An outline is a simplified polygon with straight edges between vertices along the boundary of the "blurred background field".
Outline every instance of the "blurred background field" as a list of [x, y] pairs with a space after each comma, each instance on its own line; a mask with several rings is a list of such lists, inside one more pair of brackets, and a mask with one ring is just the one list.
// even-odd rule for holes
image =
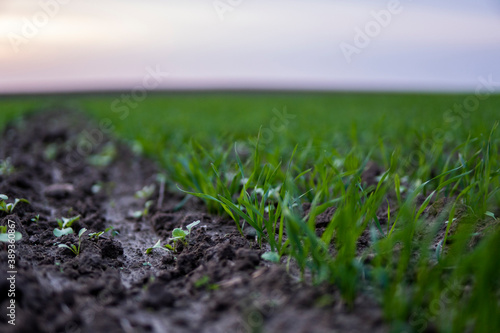
[[[0, 97], [0, 125], [4, 125], [6, 121], [26, 112], [55, 108], [78, 109], [98, 119], [109, 118], [119, 134], [125, 138], [141, 141], [151, 154], [158, 151], [166, 139], [172, 144], [185, 142], [192, 137], [202, 140], [211, 140], [229, 135], [238, 141], [257, 136], [261, 127], [271, 129], [271, 122], [277, 111], [290, 116], [284, 129], [269, 136], [271, 144], [285, 140], [291, 144], [304, 143], [312, 139], [338, 147], [342, 142], [335, 142], [335, 138], [345, 140], [355, 135], [359, 143], [373, 146], [381, 139], [400, 144], [411, 144], [420, 136], [432, 137], [434, 130], [459, 135], [463, 140], [468, 134], [475, 135], [482, 133], [495, 121], [499, 119], [500, 95], [493, 95], [480, 102], [478, 109], [471, 112], [463, 108], [461, 112], [454, 110], [454, 105], [462, 105], [469, 95], [463, 94], [371, 93], [221, 93], [153, 93], [144, 100], [127, 106], [118, 95], [28, 96]], [[280, 127], [285, 123], [281, 120], [275, 126]]]

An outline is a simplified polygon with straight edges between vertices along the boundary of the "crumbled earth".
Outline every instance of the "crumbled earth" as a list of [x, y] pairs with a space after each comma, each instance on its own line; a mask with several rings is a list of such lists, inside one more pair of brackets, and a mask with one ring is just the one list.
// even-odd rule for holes
[[[5, 227], [12, 220], [23, 237], [16, 243], [15, 292], [16, 315], [15, 326], [7, 324], [6, 309], [9, 304], [8, 260], [7, 249], [0, 242], [0, 301], [2, 310], [0, 332], [107, 332], [335, 332], [385, 332], [389, 329], [383, 324], [381, 308], [368, 296], [358, 296], [352, 308], [343, 302], [338, 291], [332, 286], [310, 286], [296, 279], [281, 265], [270, 264], [260, 259], [263, 252], [252, 239], [242, 237], [230, 220], [208, 214], [199, 201], [166, 191], [157, 180], [159, 169], [153, 162], [134, 153], [124, 145], [110, 138], [103, 127], [90, 122], [77, 113], [63, 110], [34, 114], [7, 127], [0, 138], [0, 160], [10, 159], [15, 171], [0, 176], [0, 192], [12, 199], [25, 197], [31, 204], [19, 203], [12, 214], [0, 213], [0, 224]], [[150, 255], [144, 252], [160, 240], [165, 244], [173, 229], [198, 220], [202, 221], [193, 231], [186, 246], [180, 245], [174, 253], [155, 248]], [[57, 226], [56, 218], [79, 216], [73, 227], [76, 233], [56, 238], [52, 232]], [[151, 198], [152, 204], [146, 217], [134, 218], [132, 212], [142, 210], [146, 200], [135, 196], [137, 191], [151, 184], [156, 185]], [[78, 256], [57, 244], [78, 244], [78, 231], [82, 228], [89, 229], [82, 237], [81, 252]], [[322, 228], [333, 213], [332, 208], [317, 220]], [[90, 239], [87, 234], [102, 231], [112, 226], [111, 230], [96, 239]]]

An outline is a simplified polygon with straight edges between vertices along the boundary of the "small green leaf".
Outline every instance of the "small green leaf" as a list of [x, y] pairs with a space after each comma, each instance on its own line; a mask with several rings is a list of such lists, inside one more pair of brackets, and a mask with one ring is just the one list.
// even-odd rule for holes
[[31, 203], [27, 200], [25, 199], [15, 199], [14, 206], [14, 207], [19, 203], [21, 202], [29, 204]]
[[182, 239], [186, 237], [187, 235], [187, 233], [183, 230], [179, 228], [175, 228], [172, 233], [173, 239]]
[[190, 234], [191, 229], [195, 226], [201, 223], [201, 221], [199, 220], [197, 221], [195, 221], [188, 225], [186, 227]]
[[195, 287], [198, 288], [202, 287], [210, 283], [210, 279], [209, 276], [205, 275], [204, 276], [197, 280], [194, 284]]
[[153, 183], [152, 185], [142, 187], [144, 188], [140, 190], [135, 193], [135, 197], [139, 199], [147, 199], [153, 195], [156, 187]]
[[485, 215], [490, 217], [496, 220], [496, 218], [494, 214], [495, 213], [493, 213], [489, 211], [485, 212]]
[[4, 195], [5, 194], [0, 194], [0, 199], [4, 200], [8, 200], [8, 196]]
[[[9, 240], [8, 233], [1, 233], [0, 236], [0, 242], [9, 242]], [[22, 239], [22, 234], [19, 232], [15, 232], [14, 235], [14, 240], [17, 241], [21, 239]]]
[[[62, 218], [62, 228], [67, 228], [71, 227], [73, 223], [79, 220], [80, 220], [80, 215], [77, 216], [69, 218]], [[58, 222], [59, 224], [59, 221]]]
[[83, 228], [79, 231], [78, 235], [79, 239], [82, 235], [82, 234], [86, 232], [88, 230], [85, 228]]
[[[59, 244], [58, 247], [61, 248], [66, 248], [73, 252], [74, 254], [78, 254], [76, 253], [78, 252], [71, 247], [65, 244]], [[73, 244], [72, 246], [74, 246]]]
[[74, 232], [72, 228], [57, 229], [56, 227], [53, 232], [56, 237], [60, 237], [64, 235], [73, 234]]
[[93, 238], [97, 239], [105, 233], [102, 231], [100, 232], [92, 233], [88, 234], [89, 238]]
[[143, 216], [143, 212], [141, 211], [136, 211], [132, 213], [132, 216], [137, 219]]
[[157, 248], [167, 252], [170, 252], [170, 250], [164, 246], [158, 246]]
[[162, 246], [161, 244], [161, 240], [158, 240], [156, 244], [152, 247], [147, 249], [145, 253], [147, 254], [151, 254], [154, 248], [155, 249], [160, 249], [165, 251], [170, 252], [168, 248], [167, 249], [167, 244], [166, 246]]
[[264, 260], [276, 263], [279, 263], [280, 259], [280, 257], [278, 253], [274, 252], [267, 252], [261, 255], [262, 259], [264, 259]]

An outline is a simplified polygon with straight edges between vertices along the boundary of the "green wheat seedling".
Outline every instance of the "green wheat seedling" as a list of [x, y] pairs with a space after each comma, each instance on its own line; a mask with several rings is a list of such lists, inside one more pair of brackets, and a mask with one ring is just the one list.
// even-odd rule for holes
[[17, 205], [18, 204], [22, 202], [25, 203], [29, 204], [31, 203], [27, 200], [22, 198], [20, 199], [16, 198], [13, 203], [7, 203], [8, 198], [9, 197], [3, 194], [0, 194], [0, 212], [4, 212], [7, 214], [12, 214], [14, 210]]
[[147, 216], [149, 214], [149, 210], [153, 204], [153, 200], [147, 200], [152, 197], [156, 188], [155, 184], [152, 184], [148, 186], [145, 186], [140, 190], [135, 193], [135, 197], [139, 199], [145, 200], [144, 206], [143, 210], [135, 211], [133, 212], [132, 216], [137, 219]]
[[89, 238], [90, 239], [97, 240], [105, 234], [105, 233], [110, 232], [110, 235], [113, 237], [119, 234], [118, 231], [114, 230], [113, 231], [114, 227], [112, 226], [110, 226], [103, 231], [91, 233], [88, 234]]
[[[281, 249], [281, 244], [277, 244], [275, 238], [276, 229], [281, 213], [280, 205], [276, 206], [281, 188], [280, 184], [274, 187], [270, 184], [276, 182], [276, 176], [280, 168], [281, 162], [275, 168], [268, 164], [261, 167], [258, 163], [258, 151], [254, 151], [254, 167], [249, 177], [245, 177], [244, 167], [235, 148], [236, 167], [238, 171], [234, 177], [241, 180], [242, 186], [238, 197], [234, 203], [235, 188], [230, 188], [225, 185], [222, 179], [219, 171], [213, 163], [211, 166], [217, 182], [217, 186], [221, 189], [216, 196], [211, 195], [212, 191], [208, 193], [200, 193], [185, 191], [179, 188], [183, 192], [196, 196], [204, 200], [217, 203], [233, 220], [240, 234], [244, 234], [243, 230], [245, 223], [252, 227], [256, 232], [258, 242], [262, 247], [262, 240], [266, 240], [270, 244], [273, 251]], [[256, 184], [250, 189], [252, 183]], [[244, 224], [240, 223], [241, 218]]]
[[132, 214], [133, 217], [137, 219], [141, 218], [142, 217], [146, 217], [149, 213], [149, 211], [153, 203], [153, 201], [151, 200], [149, 200], [144, 203], [144, 207], [143, 210], [135, 211]]
[[159, 241], [154, 245], [151, 247], [146, 249], [145, 254], [150, 254], [152, 253], [154, 249], [160, 249], [167, 252], [173, 251], [174, 249], [171, 245], [167, 244], [165, 245], [161, 245], [161, 240], [157, 240]]
[[7, 226], [0, 226], [0, 242], [9, 243], [11, 238], [12, 239], [15, 241], [18, 241], [22, 239], [22, 235], [21, 233], [16, 231], [12, 233], [15, 235], [9, 239], [9, 232]]
[[98, 167], [105, 167], [109, 166], [116, 157], [118, 153], [114, 143], [112, 142], [107, 142], [97, 154], [94, 154], [88, 157], [87, 160], [90, 165]]
[[80, 215], [77, 216], [69, 218], [67, 218], [61, 217], [63, 218], [55, 220], [58, 224], [59, 228], [54, 228], [53, 233], [56, 237], [60, 237], [64, 235], [72, 234], [75, 232], [74, 231], [72, 227], [73, 223], [80, 220]]
[[186, 226], [186, 231], [181, 228], [175, 228], [172, 232], [172, 237], [168, 240], [173, 242], [173, 246], [169, 244], [162, 245], [160, 240], [153, 246], [145, 250], [145, 254], [151, 254], [154, 249], [160, 249], [168, 252], [176, 250], [179, 242], [186, 246], [188, 245], [188, 237], [191, 233], [194, 227], [201, 223], [199, 220], [193, 222]]
[[140, 190], [135, 193], [135, 197], [139, 199], [148, 200], [153, 195], [156, 188], [155, 184], [150, 184], [152, 185], [145, 186]]
[[219, 288], [219, 285], [214, 283], [211, 283], [210, 277], [206, 275], [203, 276], [194, 282], [194, 287], [197, 288], [204, 288], [211, 291], [216, 290]]
[[82, 236], [87, 230], [88, 229], [83, 228], [79, 231], [78, 236], [78, 246], [77, 246], [74, 244], [70, 244], [70, 246], [69, 246], [65, 244], [58, 244], [58, 247], [62, 248], [66, 248], [73, 252], [76, 255], [74, 256], [78, 256], [80, 254], [81, 250], [81, 246]]
[[[231, 197], [237, 194], [240, 189], [244, 177], [239, 173], [235, 173], [227, 167], [231, 150], [218, 147], [213, 147], [211, 151], [204, 148], [195, 140], [191, 140], [184, 151], [178, 153], [173, 163], [167, 164], [167, 169], [174, 178], [173, 180], [179, 185], [194, 193], [202, 193], [215, 198], [219, 193], [223, 193], [227, 197]], [[206, 204], [209, 212], [220, 214], [226, 211], [221, 204], [206, 197], [199, 196]], [[222, 174], [218, 172], [214, 173], [213, 170], [217, 168], [216, 166], [225, 166]]]
[[11, 160], [9, 157], [4, 160], [0, 161], [0, 176], [8, 176], [12, 174], [15, 170], [11, 162]]
[[175, 228], [172, 232], [172, 237], [168, 240], [174, 242], [174, 248], [177, 248], [177, 243], [180, 242], [185, 246], [189, 245], [188, 244], [188, 236], [191, 234], [192, 228], [196, 226], [202, 222], [198, 220], [193, 222], [186, 226], [186, 231], [181, 228]]

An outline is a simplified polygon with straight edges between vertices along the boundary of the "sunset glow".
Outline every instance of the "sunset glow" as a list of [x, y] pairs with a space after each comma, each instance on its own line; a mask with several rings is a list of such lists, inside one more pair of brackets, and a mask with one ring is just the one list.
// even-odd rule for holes
[[[113, 89], [127, 89], [142, 78], [147, 66], [159, 66], [170, 73], [170, 79], [159, 88], [167, 89], [258, 88], [397, 90], [470, 90], [476, 83], [478, 76], [491, 74], [500, 79], [500, 9], [486, 0], [474, 10], [446, 0], [447, 6], [437, 6], [427, 0], [422, 3], [399, 1], [399, 12], [369, 38], [368, 45], [347, 57], [341, 43], [353, 45], [356, 35], [376, 20], [374, 14], [388, 9], [390, 1], [363, 2], [353, 3], [345, 1], [244, 1], [221, 17], [210, 1], [150, 1], [146, 2], [108, 0], [79, 2], [66, 0], [24, 1], [7, 0], [0, 7], [0, 93], [31, 91], [57, 91]], [[51, 3], [52, 7], [41, 8], [40, 3]]]

